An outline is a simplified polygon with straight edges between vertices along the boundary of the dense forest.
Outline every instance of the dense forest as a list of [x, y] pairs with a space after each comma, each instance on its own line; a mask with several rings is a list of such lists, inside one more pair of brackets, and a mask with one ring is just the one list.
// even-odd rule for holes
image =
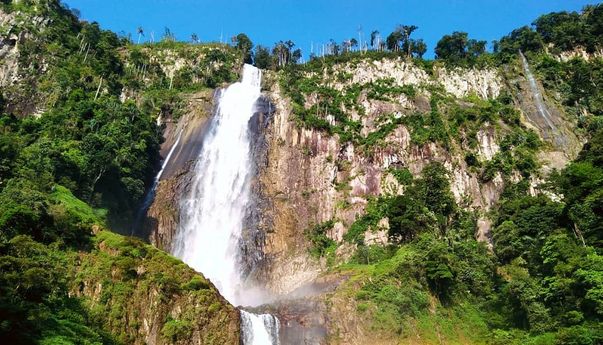
[[[435, 161], [416, 176], [401, 168], [393, 172], [405, 189], [404, 195], [374, 198], [343, 239], [358, 247], [350, 262], [334, 265], [337, 244], [325, 234], [332, 224], [317, 224], [306, 232], [313, 256], [332, 262], [334, 271], [348, 272], [355, 279], [369, 279], [354, 295], [360, 309], [376, 308], [374, 314], [383, 330], [401, 333], [405, 320], [422, 318], [434, 296], [453, 321], [476, 325], [476, 337], [489, 344], [601, 344], [603, 338], [603, 57], [558, 60], [555, 55], [580, 49], [592, 54], [603, 50], [603, 5], [589, 6], [581, 12], [549, 13], [495, 41], [488, 52], [487, 42], [474, 39], [462, 31], [446, 35], [435, 45], [435, 60], [423, 60], [427, 47], [423, 40], [411, 37], [417, 26], [401, 25], [383, 39], [376, 30], [362, 46], [354, 38], [339, 44], [332, 40], [302, 64], [302, 52], [290, 41], [277, 42], [273, 48], [254, 46], [245, 33], [234, 37], [231, 44], [176, 42], [168, 29], [161, 42], [140, 44], [99, 27], [97, 23], [79, 20], [76, 12], [53, 0], [39, 1], [1, 1], [0, 11], [23, 19], [0, 29], [2, 44], [19, 44], [19, 82], [1, 89], [0, 99], [0, 338], [9, 343], [73, 344], [128, 343], [128, 337], [114, 333], [120, 310], [92, 309], [71, 292], [79, 282], [70, 267], [80, 260], [78, 253], [98, 253], [99, 228], [128, 234], [137, 210], [159, 167], [163, 128], [157, 125], [159, 116], [178, 118], [183, 93], [222, 86], [235, 81], [242, 61], [273, 71], [293, 105], [296, 124], [336, 136], [368, 152], [400, 123], [412, 128], [413, 143], [436, 142], [447, 147], [461, 131], [474, 130], [486, 121], [500, 120], [512, 129], [496, 158], [484, 165], [469, 153], [465, 159], [486, 182], [498, 172], [520, 171], [524, 179], [509, 183], [491, 216], [493, 220], [492, 249], [475, 239], [476, 215], [454, 201], [446, 168]], [[435, 66], [474, 68], [519, 64], [518, 50], [527, 55], [546, 89], [557, 94], [564, 111], [576, 119], [576, 132], [588, 140], [576, 159], [563, 169], [546, 175], [545, 192], [531, 197], [527, 177], [539, 173], [536, 152], [544, 144], [534, 132], [521, 124], [508, 94], [468, 110], [452, 106], [443, 114], [436, 105], [430, 114], [392, 119], [382, 132], [367, 137], [360, 134], [360, 125], [341, 111], [359, 95], [354, 86], [339, 93], [303, 76], [309, 73], [367, 59], [400, 59], [412, 61], [429, 72]], [[151, 260], [160, 255], [137, 240], [120, 238], [115, 246], [125, 254], [114, 263], [92, 256], [88, 274], [98, 274], [113, 264], [124, 269], [123, 286], [130, 282], [135, 260]], [[172, 50], [184, 54], [204, 56], [193, 66], [168, 77], [151, 54], [159, 50]], [[390, 223], [388, 246], [364, 245], [362, 233], [386, 216]], [[377, 97], [414, 93], [413, 87], [401, 87], [385, 82], [364, 86]], [[156, 282], [167, 289], [197, 289], [171, 285], [172, 272]], [[303, 96], [315, 92], [321, 100], [311, 107], [304, 107]], [[432, 102], [445, 105], [449, 100], [441, 90], [433, 90]], [[177, 337], [179, 331], [167, 328], [165, 337]], [[318, 111], [332, 114], [336, 121], [327, 121]], [[124, 89], [136, 96], [123, 99]]]

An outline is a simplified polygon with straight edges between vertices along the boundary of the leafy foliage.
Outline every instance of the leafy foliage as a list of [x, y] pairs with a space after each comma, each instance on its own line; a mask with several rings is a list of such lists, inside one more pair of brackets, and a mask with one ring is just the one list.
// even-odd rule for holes
[[468, 38], [468, 34], [464, 32], [453, 32], [452, 34], [443, 36], [437, 43], [435, 49], [436, 59], [444, 59], [451, 63], [458, 63], [462, 61], [475, 61], [475, 59], [486, 52], [486, 41], [480, 41]]
[[541, 16], [531, 24], [534, 28], [526, 26], [515, 30], [495, 44], [495, 52], [500, 52], [503, 59], [508, 59], [510, 55], [515, 55], [519, 49], [525, 52], [542, 52], [546, 47], [556, 53], [563, 51], [569, 51], [579, 47], [584, 48], [591, 52], [601, 48], [603, 44], [601, 37], [601, 24], [603, 16], [603, 5], [599, 5], [586, 6], [581, 13], [573, 12], [560, 12], [552, 13]]
[[[156, 289], [156, 296], [164, 301], [181, 293], [209, 303], [195, 303], [208, 309], [188, 316], [203, 314], [209, 317], [224, 312], [224, 304], [213, 287], [205, 280], [174, 259], [137, 241], [106, 233], [95, 236], [91, 233], [107, 226], [122, 231], [129, 226], [132, 214], [152, 180], [158, 159], [161, 130], [156, 124], [157, 115], [173, 115], [180, 101], [179, 93], [234, 80], [233, 66], [237, 61], [229, 48], [198, 45], [190, 49], [170, 40], [147, 47], [132, 47], [128, 41], [100, 28], [97, 23], [79, 22], [75, 12], [54, 0], [3, 2], [0, 9], [20, 17], [19, 24], [11, 27], [11, 33], [23, 38], [19, 43], [19, 81], [2, 90], [0, 101], [0, 272], [0, 339], [15, 344], [99, 344], [130, 343], [139, 326], [137, 317], [128, 316], [128, 303], [143, 300], [134, 291], [136, 287], [147, 296], [150, 289]], [[192, 54], [207, 70], [179, 70], [170, 80], [157, 63], [151, 63], [151, 54], [167, 56]], [[85, 286], [97, 286], [102, 286], [101, 307], [82, 296]], [[40, 106], [41, 111], [32, 117], [33, 105]], [[137, 272], [136, 267], [143, 267], [147, 275]], [[208, 333], [220, 343], [218, 333]], [[132, 100], [123, 100], [122, 91]], [[112, 254], [102, 251], [111, 246]]]

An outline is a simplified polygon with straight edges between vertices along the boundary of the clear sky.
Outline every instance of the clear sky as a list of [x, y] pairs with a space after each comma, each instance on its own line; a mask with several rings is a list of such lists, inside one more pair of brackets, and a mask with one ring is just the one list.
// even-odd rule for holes
[[428, 45], [428, 57], [433, 57], [433, 48], [442, 35], [455, 31], [466, 31], [473, 38], [490, 41], [497, 39], [518, 27], [529, 24], [539, 15], [554, 11], [567, 10], [580, 10], [584, 5], [597, 3], [596, 0], [373, 0], [366, 1], [354, 0], [137, 0], [65, 0], [69, 6], [79, 9], [83, 19], [100, 23], [102, 27], [116, 32], [131, 33], [135, 42], [137, 27], [142, 26], [145, 32], [143, 39], [149, 39], [152, 31], [156, 40], [160, 38], [167, 26], [179, 40], [190, 40], [191, 33], [196, 33], [202, 41], [219, 41], [221, 36], [225, 39], [244, 31], [255, 43], [271, 46], [279, 40], [293, 40], [303, 51], [305, 56], [309, 55], [311, 43], [326, 43], [332, 38], [339, 42], [352, 37], [358, 38], [359, 28], [363, 33], [363, 40], [374, 30], [379, 30], [384, 38], [399, 24], [413, 24], [419, 27], [413, 37], [425, 39]]

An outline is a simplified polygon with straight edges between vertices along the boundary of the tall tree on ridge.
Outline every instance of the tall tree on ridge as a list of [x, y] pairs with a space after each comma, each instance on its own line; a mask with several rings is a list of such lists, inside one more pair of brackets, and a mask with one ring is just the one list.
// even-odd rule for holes
[[236, 45], [236, 48], [243, 53], [244, 61], [246, 63], [250, 64], [253, 62], [252, 53], [253, 44], [249, 37], [245, 34], [241, 33], [236, 36], [233, 40]]
[[373, 50], [376, 48], [379, 48], [380, 44], [380, 32], [377, 30], [375, 30], [371, 32], [370, 44]]
[[411, 53], [412, 45], [410, 37], [413, 32], [418, 29], [418, 26], [412, 25], [403, 25], [397, 29], [402, 33], [404, 42], [403, 45], [406, 49], [407, 55], [409, 57], [411, 57]]
[[138, 37], [137, 44], [141, 44], [140, 43], [141, 36], [144, 36], [144, 30], [140, 25], [137, 29]]

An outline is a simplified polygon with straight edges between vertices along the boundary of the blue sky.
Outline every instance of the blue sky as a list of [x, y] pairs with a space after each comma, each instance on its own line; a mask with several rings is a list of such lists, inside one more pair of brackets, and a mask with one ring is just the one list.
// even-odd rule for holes
[[305, 55], [309, 54], [311, 44], [325, 43], [332, 38], [339, 42], [352, 37], [358, 38], [358, 28], [362, 29], [363, 37], [368, 37], [373, 30], [379, 30], [384, 38], [399, 24], [413, 24], [419, 27], [414, 38], [424, 38], [428, 45], [428, 57], [433, 57], [433, 48], [442, 35], [455, 31], [467, 31], [472, 38], [490, 41], [499, 38], [513, 29], [530, 23], [539, 15], [554, 11], [567, 10], [579, 10], [584, 6], [598, 1], [568, 0], [375, 0], [370, 1], [348, 0], [221, 0], [66, 0], [67, 5], [80, 10], [83, 19], [99, 22], [102, 27], [117, 32], [131, 33], [135, 41], [138, 26], [144, 27], [146, 40], [153, 31], [156, 39], [160, 39], [166, 26], [181, 40], [189, 40], [192, 33], [196, 33], [202, 41], [219, 41], [221, 36], [225, 38], [244, 32], [256, 43], [271, 46], [277, 41], [291, 39], [302, 49]]

